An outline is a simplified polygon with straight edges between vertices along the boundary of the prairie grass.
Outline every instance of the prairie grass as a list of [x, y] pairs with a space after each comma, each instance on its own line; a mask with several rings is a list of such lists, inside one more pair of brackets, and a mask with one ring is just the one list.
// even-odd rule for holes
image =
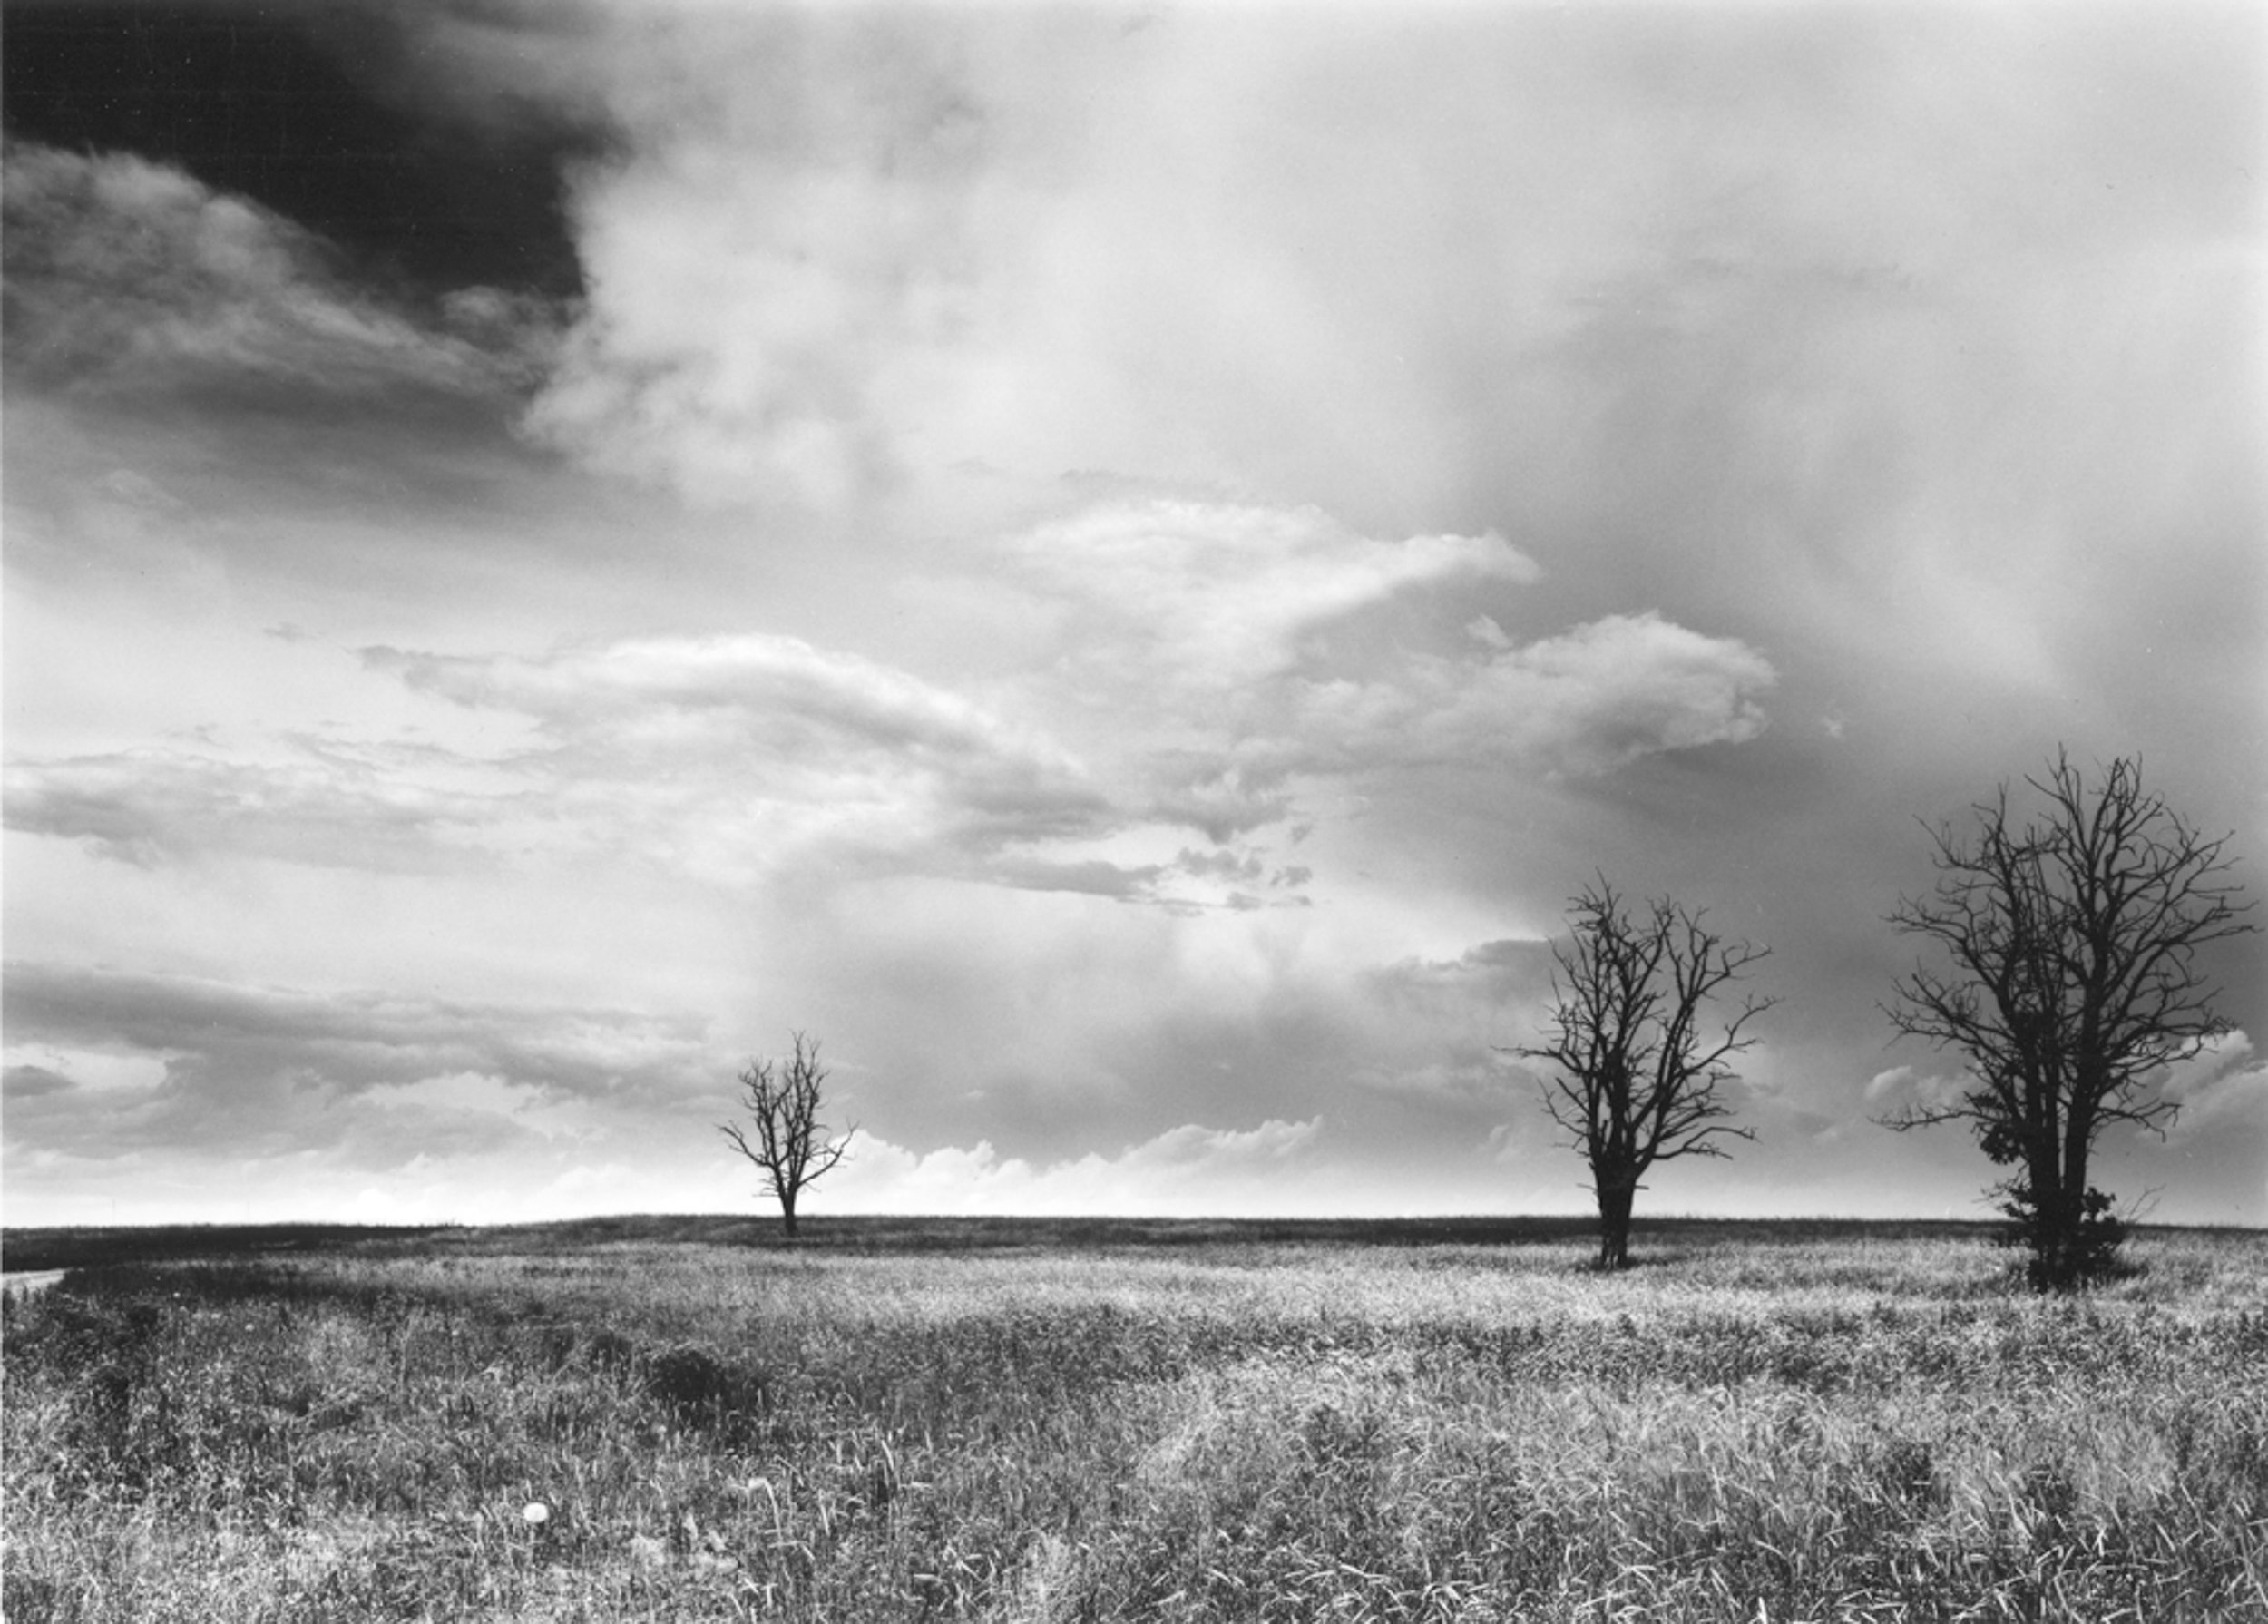
[[1586, 1240], [1224, 1226], [1160, 1234], [992, 1227], [959, 1246], [838, 1226], [792, 1249], [723, 1243], [693, 1220], [600, 1230], [455, 1231], [256, 1257], [90, 1268], [5, 1307], [5, 1608], [7, 1619], [2268, 1619], [2268, 1238], [2146, 1232], [2131, 1276], [2084, 1296], [2041, 1301], [2011, 1289], [2004, 1257], [1971, 1233], [1685, 1225], [1640, 1235], [1646, 1265], [1612, 1278], [1585, 1269]]

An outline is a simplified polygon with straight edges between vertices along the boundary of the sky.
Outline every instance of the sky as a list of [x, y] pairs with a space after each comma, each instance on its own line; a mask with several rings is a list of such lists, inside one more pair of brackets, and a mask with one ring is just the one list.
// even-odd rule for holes
[[[5, 1052], [0, 1215], [9, 1224], [323, 1219], [506, 1221], [617, 1211], [769, 1211], [719, 1134], [741, 1066], [815, 1036], [851, 1152], [803, 1211], [1367, 1215], [1583, 1212], [1589, 1192], [1516, 1049], [1540, 1040], [1569, 899], [1599, 876], [1769, 949], [1743, 988], [1776, 1000], [1724, 1095], [1755, 1141], [1655, 1169], [1640, 1214], [1983, 1217], [1995, 1171], [1960, 1127], [1899, 1135], [1879, 1119], [1955, 1086], [1960, 1059], [1895, 1037], [1882, 1005], [1921, 950], [1884, 916], [1932, 885], [1929, 831], [2049, 760], [2141, 756], [2147, 785], [2227, 848], [2254, 895], [2268, 865], [2266, 17], [2209, 4], [762, 5], [710, 0], [305, 0], [298, 5], [10, 3], [5, 20]], [[2268, 1224], [2268, 951], [2255, 935], [2207, 955], [2231, 1033], [2156, 1084], [2185, 1108], [2165, 1136], [2107, 1134], [2096, 1181], [2161, 1221]]]

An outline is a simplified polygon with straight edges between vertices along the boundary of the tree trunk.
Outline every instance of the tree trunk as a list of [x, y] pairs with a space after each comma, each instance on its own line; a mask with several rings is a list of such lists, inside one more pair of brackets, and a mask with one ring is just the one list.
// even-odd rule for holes
[[2070, 1113], [2059, 1163], [2056, 1203], [2051, 1211], [2043, 1207], [2043, 1237], [2046, 1246], [2039, 1260], [2045, 1273], [2044, 1284], [2058, 1290], [2075, 1286], [2092, 1272], [2095, 1263], [2087, 1232], [2087, 1150], [2091, 1130], [2082, 1112], [2075, 1110]]
[[799, 1234], [795, 1204], [795, 1192], [787, 1191], [780, 1196], [785, 1233], [791, 1239]]
[[2026, 1237], [2031, 1254], [2029, 1272], [2034, 1287], [2044, 1287], [2054, 1284], [2060, 1184], [2060, 1148], [2052, 1131], [2034, 1128], [2034, 1140], [2027, 1163], [2028, 1187], [2021, 1194], [2028, 1206], [2029, 1234]]
[[1628, 1264], [1628, 1237], [1636, 1188], [1635, 1177], [1601, 1174], [1597, 1179], [1597, 1198], [1600, 1221], [1600, 1247], [1597, 1265], [1603, 1270], [1619, 1270]]
[[2019, 1191], [2019, 1201], [2012, 1209], [2019, 1218], [2022, 1238], [2031, 1255], [2028, 1273], [2033, 1286], [2042, 1289], [2068, 1289], [2096, 1275], [2108, 1261], [2108, 1251], [2117, 1244], [2116, 1224], [2094, 1215], [2087, 1181], [2090, 1129], [2084, 1120], [2071, 1121], [2060, 1145], [2049, 1141], [2027, 1160], [2027, 1180]]
[[2035, 1283], [2059, 1290], [2074, 1283], [2079, 1249], [2077, 1198], [2059, 1179], [2055, 1189], [2042, 1195], [2038, 1207], [2038, 1229], [2035, 1238]]

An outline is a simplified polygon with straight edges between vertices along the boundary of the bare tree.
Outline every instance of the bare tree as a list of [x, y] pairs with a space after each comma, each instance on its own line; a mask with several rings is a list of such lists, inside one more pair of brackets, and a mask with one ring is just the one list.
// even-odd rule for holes
[[1928, 899], [1902, 899], [1889, 922], [1942, 948], [1950, 968], [1921, 964], [1899, 983], [1886, 1013], [1901, 1032], [1964, 1053], [1973, 1086], [1954, 1103], [1916, 1106], [1887, 1120], [1900, 1130], [1956, 1120], [1970, 1122], [1989, 1159], [2019, 1170], [1997, 1189], [2035, 1286], [2063, 1288], [2100, 1275], [2111, 1266], [2126, 1228], [2107, 1197], [2088, 1184], [2090, 1153], [2102, 1130], [2121, 1121], [2160, 1130], [2176, 1108], [2152, 1087], [2158, 1074], [2230, 1030], [2210, 1009], [2211, 988], [2195, 963], [2198, 948], [2257, 928], [2243, 919], [2224, 838], [2207, 839], [2142, 784], [2140, 759], [2113, 759], [2092, 788], [2060, 748], [2044, 778], [2026, 780], [2045, 801], [2044, 816], [2016, 827], [2005, 782], [1992, 801], [1974, 807], [1980, 827], [1971, 845], [1943, 825], [1931, 832], [1939, 883]]
[[753, 1144], [740, 1125], [730, 1121], [718, 1126], [733, 1148], [765, 1174], [765, 1189], [779, 1201], [786, 1235], [797, 1235], [797, 1203], [804, 1189], [840, 1162], [856, 1131], [855, 1125], [837, 1139], [819, 1117], [827, 1071], [819, 1062], [819, 1042], [796, 1031], [791, 1056], [784, 1061], [754, 1060], [738, 1075], [742, 1091], [739, 1102], [751, 1119], [756, 1136]]
[[1688, 1155], [1725, 1156], [1719, 1138], [1754, 1139], [1751, 1129], [1731, 1126], [1718, 1088], [1734, 1075], [1724, 1063], [1755, 1043], [1743, 1030], [1775, 1001], [1748, 997], [1721, 1027], [1704, 1026], [1703, 1005], [1769, 951], [1745, 943], [1728, 943], [1667, 896], [1650, 902], [1644, 916], [1634, 922], [1603, 876], [1571, 903], [1573, 938], [1554, 949], [1556, 1001], [1549, 1043], [1512, 1052], [1556, 1068], [1545, 1080], [1544, 1108], [1589, 1162], [1600, 1220], [1599, 1267], [1626, 1267], [1634, 1195], [1655, 1163]]

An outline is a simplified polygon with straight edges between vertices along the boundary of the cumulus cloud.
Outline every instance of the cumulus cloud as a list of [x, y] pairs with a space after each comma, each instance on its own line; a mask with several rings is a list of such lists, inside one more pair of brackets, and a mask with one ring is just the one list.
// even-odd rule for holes
[[4, 154], [8, 366], [16, 378], [36, 386], [139, 396], [201, 386], [240, 391], [264, 386], [308, 396], [373, 396], [401, 391], [497, 398], [531, 385], [545, 362], [551, 318], [543, 305], [490, 289], [463, 289], [426, 321], [346, 280], [327, 244], [292, 222], [245, 199], [212, 190], [180, 170], [129, 154], [88, 154], [10, 140]]
[[1651, 613], [1609, 616], [1474, 663], [1417, 662], [1401, 682], [1315, 682], [1301, 696], [1300, 729], [1324, 760], [1335, 757], [1355, 765], [1442, 763], [1474, 766], [1534, 766], [1578, 775], [1598, 774], [1657, 753], [1751, 740], [1764, 730], [1767, 718], [1757, 699], [1777, 679], [1768, 660], [1741, 641], [1701, 634]]
[[1655, 753], [1754, 739], [1766, 725], [1761, 698], [1777, 680], [1765, 656], [1739, 640], [1705, 635], [1653, 612], [1610, 615], [1530, 642], [1471, 634], [1472, 594], [1532, 583], [1537, 565], [1501, 536], [1437, 534], [1386, 543], [1364, 537], [1316, 511], [1176, 500], [1102, 504], [1029, 533], [1006, 552], [1016, 586], [1053, 636], [1049, 680], [1066, 729], [1110, 718], [1106, 733], [1155, 817], [1185, 822], [1219, 841], [1296, 815], [1296, 778], [1437, 766], [1597, 775]]
[[1936, 1072], [1924, 1072], [1911, 1065], [1900, 1065], [1874, 1074], [1864, 1087], [1862, 1099], [1878, 1118], [1893, 1118], [1908, 1110], [1938, 1111], [1956, 1106], [1971, 1091], [1974, 1080]]
[[1291, 671], [1311, 655], [1303, 641], [1310, 635], [1422, 591], [1488, 581], [1532, 582], [1539, 572], [1534, 562], [1499, 535], [1421, 535], [1389, 543], [1363, 537], [1318, 510], [1175, 501], [1100, 504], [1037, 529], [1012, 544], [1008, 556], [1061, 616], [1070, 659], [1100, 679], [1193, 691], [1211, 700]]
[[917, 1152], [880, 1139], [862, 1136], [836, 1181], [832, 1195], [868, 1210], [911, 1212], [1002, 1212], [1036, 1214], [1217, 1215], [1280, 1209], [1286, 1198], [1301, 1206], [1312, 1199], [1318, 1170], [1313, 1160], [1325, 1125], [1320, 1117], [1299, 1120], [1270, 1119], [1248, 1130], [1226, 1130], [1187, 1122], [1108, 1156], [1097, 1152], [1054, 1161], [1002, 1156], [989, 1140]]
[[533, 720], [542, 744], [514, 767], [553, 786], [562, 814], [617, 831], [625, 843], [697, 873], [744, 879], [816, 849], [936, 871], [1012, 877], [1023, 846], [1108, 827], [1108, 805], [1077, 760], [1037, 731], [899, 670], [787, 638], [752, 634], [734, 637], [650, 639], [539, 658], [448, 657], [374, 649], [365, 658], [416, 688], [468, 706], [513, 713]]
[[321, 1153], [370, 1168], [488, 1151], [522, 1140], [578, 1140], [617, 1112], [656, 1120], [679, 1114], [716, 1087], [699, 1020], [623, 1011], [464, 1003], [396, 992], [316, 993], [53, 964], [15, 962], [6, 966], [4, 991], [10, 1070], [10, 1154], [59, 1153], [96, 1161], [159, 1151], [221, 1156]]

